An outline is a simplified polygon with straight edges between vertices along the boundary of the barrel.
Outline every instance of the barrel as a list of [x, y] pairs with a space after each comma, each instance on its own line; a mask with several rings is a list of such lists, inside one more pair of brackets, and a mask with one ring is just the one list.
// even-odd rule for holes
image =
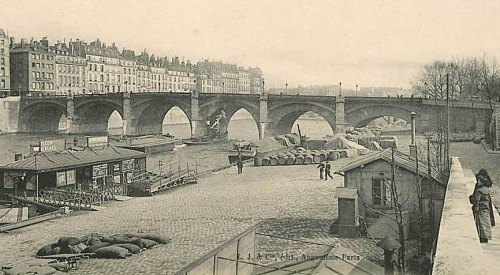
[[328, 160], [329, 156], [328, 157], [328, 152], [324, 150], [321, 150], [319, 153], [319, 155], [321, 159], [321, 161], [325, 161]]
[[300, 154], [301, 155], [296, 155], [295, 158], [295, 164], [304, 164], [304, 155]]
[[296, 159], [295, 155], [290, 153], [290, 155], [289, 153], [286, 161], [287, 166], [288, 165], [291, 165], [295, 163], [295, 159]]
[[319, 163], [323, 160], [322, 159], [320, 155], [320, 152], [316, 150], [314, 150], [313, 152], [312, 150], [313, 162], [315, 163]]
[[312, 154], [308, 154], [304, 156], [304, 164], [312, 164], [314, 160], [313, 157], [313, 155]]
[[287, 162], [288, 155], [287, 155], [283, 153], [282, 153], [278, 155], [278, 161], [279, 165], [285, 165]]
[[263, 164], [263, 157], [259, 154], [257, 155], [255, 155], [254, 160], [254, 166], [262, 166]]
[[332, 150], [328, 151], [328, 157], [329, 155], [328, 159], [332, 161], [334, 161], [338, 159], [339, 159], [340, 155], [339, 157], [339, 153], [334, 151], [335, 150]]
[[271, 156], [270, 159], [270, 165], [274, 166], [279, 164], [279, 160], [277, 156]]
[[265, 166], [269, 166], [270, 164], [270, 158], [268, 157], [263, 157], [262, 160], [262, 165]]

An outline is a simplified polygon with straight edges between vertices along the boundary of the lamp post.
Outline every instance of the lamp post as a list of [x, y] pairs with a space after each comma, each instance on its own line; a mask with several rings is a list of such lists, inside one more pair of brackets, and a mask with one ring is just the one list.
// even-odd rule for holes
[[415, 112], [411, 112], [410, 114], [411, 120], [411, 144], [414, 145], [415, 145], [415, 139], [416, 133], [415, 122], [416, 114]]
[[342, 91], [341, 89], [342, 85], [341, 87], [342, 83], [340, 81], [339, 84], [339, 96], [342, 96]]
[[285, 90], [287, 93], [288, 87], [288, 83], [285, 83]]
[[262, 82], [262, 92], [264, 95], [265, 91], [265, 80], [263, 77]]
[[355, 97], [359, 96], [358, 95], [357, 92], [358, 94], [358, 84], [356, 84], [355, 89]]
[[125, 92], [128, 93], [128, 81], [123, 82], [125, 83], [125, 88], [126, 86]]

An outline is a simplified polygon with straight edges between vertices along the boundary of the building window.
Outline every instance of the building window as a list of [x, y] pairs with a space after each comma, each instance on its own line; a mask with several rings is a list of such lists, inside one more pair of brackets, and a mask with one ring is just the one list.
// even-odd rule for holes
[[392, 198], [390, 185], [390, 181], [387, 180], [382, 177], [377, 177], [379, 178], [372, 178], [372, 191], [373, 205], [384, 206], [392, 206], [392, 202], [391, 198]]
[[5, 55], [5, 49], [1, 49], [0, 53], [1, 55]]
[[1, 79], [3, 80], [0, 80], [0, 88], [5, 88], [5, 80]]

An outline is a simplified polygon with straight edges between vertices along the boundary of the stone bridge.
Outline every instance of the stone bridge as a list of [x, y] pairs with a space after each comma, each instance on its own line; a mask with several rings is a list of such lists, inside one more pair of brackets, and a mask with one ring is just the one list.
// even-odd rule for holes
[[[127, 93], [68, 96], [43, 96], [27, 95], [21, 97], [18, 124], [19, 132], [38, 132], [57, 131], [60, 119], [64, 115], [67, 120], [67, 134], [78, 134], [106, 133], [111, 112], [118, 111], [123, 119], [123, 134], [129, 136], [161, 133], [164, 116], [172, 107], [177, 106], [184, 112], [190, 121], [192, 138], [203, 136], [207, 131], [206, 119], [214, 120], [216, 115], [224, 111], [227, 118], [221, 125], [221, 131], [226, 130], [231, 117], [239, 110], [243, 108], [251, 114], [259, 130], [259, 137], [289, 133], [294, 123], [302, 114], [311, 111], [325, 118], [334, 132], [343, 132], [347, 126], [361, 127], [382, 116], [390, 116], [399, 118], [409, 122], [411, 111], [417, 114], [417, 131], [422, 133], [428, 131], [436, 131], [440, 120], [446, 121], [446, 102], [417, 98], [360, 97], [290, 95], [258, 94], [206, 94], [195, 92], [180, 93]], [[468, 102], [450, 101], [451, 127], [452, 132], [465, 131], [475, 131], [484, 134], [485, 122], [493, 115], [489, 104], [482, 102]]]

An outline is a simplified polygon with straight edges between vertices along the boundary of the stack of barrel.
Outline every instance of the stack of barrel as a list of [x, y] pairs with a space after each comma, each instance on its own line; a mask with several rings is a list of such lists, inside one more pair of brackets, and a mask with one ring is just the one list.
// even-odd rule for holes
[[307, 150], [303, 148], [299, 147], [299, 148], [294, 149], [264, 156], [255, 156], [254, 162], [256, 166], [266, 166], [289, 165], [315, 164], [328, 160], [333, 161], [340, 158], [340, 153], [334, 150]]

